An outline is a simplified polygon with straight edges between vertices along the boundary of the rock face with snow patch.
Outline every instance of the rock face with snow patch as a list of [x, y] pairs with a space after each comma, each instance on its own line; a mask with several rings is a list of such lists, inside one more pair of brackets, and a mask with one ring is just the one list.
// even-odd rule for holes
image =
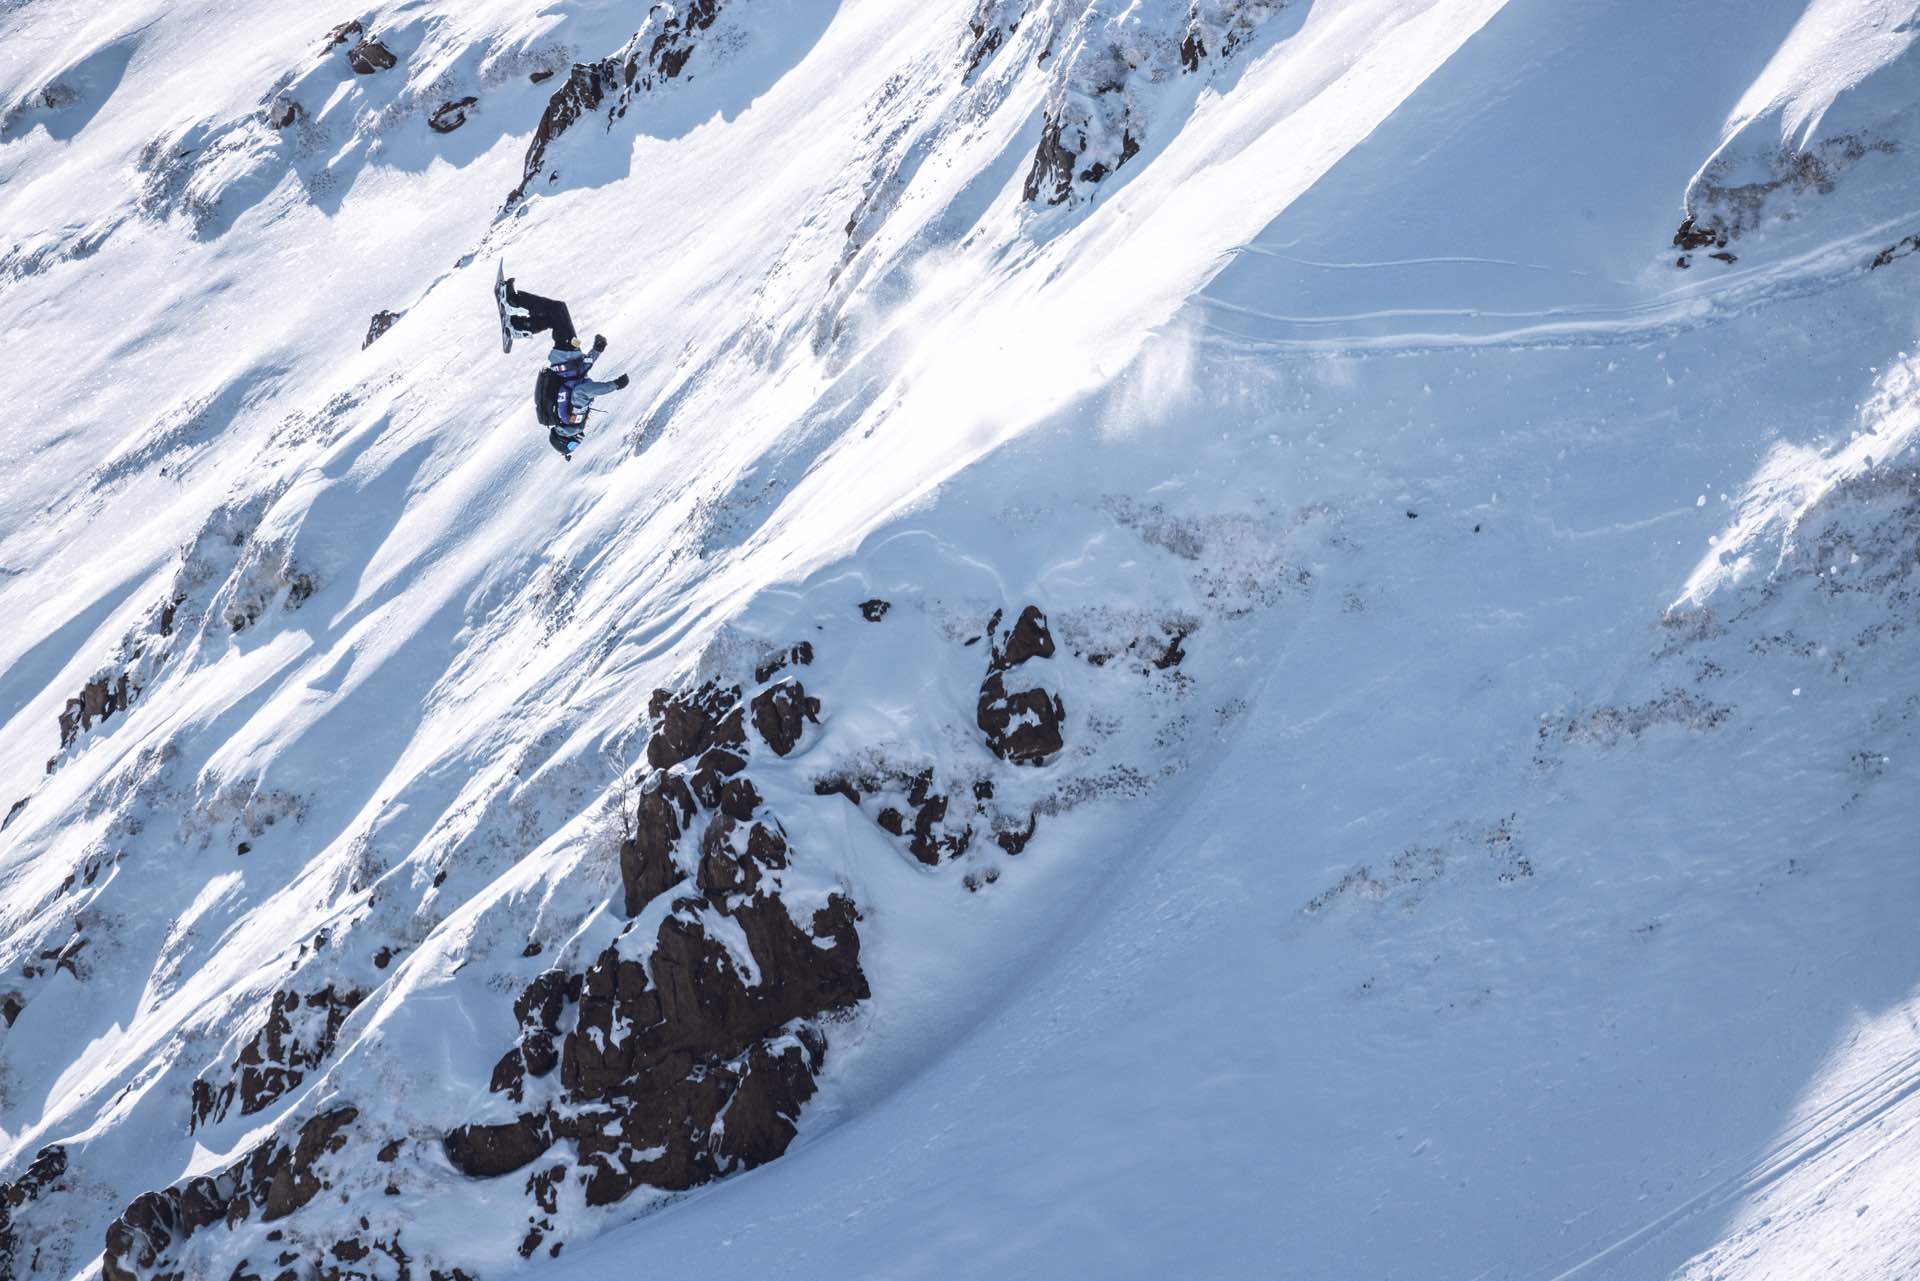
[[[1053, 205], [1067, 204], [1110, 177], [1140, 153], [1152, 123], [1147, 98], [1150, 88], [1232, 57], [1281, 6], [1284, 0], [1193, 0], [1183, 15], [1175, 6], [1133, 6], [1111, 17], [1096, 7], [1087, 9], [1064, 38], [1067, 51], [1058, 58], [1054, 87], [1047, 104], [1040, 141], [1022, 188], [1025, 200]], [[970, 57], [976, 66], [1019, 26], [1019, 19], [985, 7], [976, 16], [976, 41]]]
[[[522, 1108], [511, 1122], [459, 1126], [445, 1140], [453, 1166], [474, 1178], [496, 1177], [526, 1168], [566, 1141], [571, 1150], [527, 1182], [535, 1204], [521, 1253], [530, 1254], [553, 1232], [552, 1199], [563, 1182], [578, 1182], [588, 1205], [610, 1204], [642, 1186], [679, 1190], [775, 1159], [786, 1149], [829, 1047], [821, 1021], [867, 999], [854, 903], [836, 891], [805, 907], [782, 891], [795, 852], [746, 772], [758, 747], [746, 734], [742, 689], [711, 682], [681, 694], [657, 690], [650, 704], [649, 766], [619, 858], [625, 909], [634, 924], [580, 972], [554, 968], [537, 976], [514, 1003], [520, 1035], [493, 1069], [491, 1088]], [[794, 680], [783, 680], [754, 697], [754, 723], [764, 745], [780, 756], [792, 752], [820, 705]]]
[[[993, 754], [1014, 764], [1040, 765], [1064, 747], [1061, 729], [1066, 710], [1060, 697], [1037, 685], [1009, 690], [1008, 680], [1031, 659], [1051, 659], [1056, 649], [1044, 615], [1034, 606], [1028, 605], [1003, 643], [994, 642], [988, 671], [980, 690], [976, 720]], [[998, 613], [987, 630], [991, 636], [1000, 622]]]
[[722, 0], [681, 0], [672, 4], [654, 4], [641, 28], [618, 53], [595, 62], [574, 64], [567, 81], [553, 94], [536, 128], [525, 157], [522, 180], [505, 201], [510, 206], [532, 193], [543, 176], [549, 182], [555, 178], [548, 155], [559, 138], [586, 116], [607, 107], [607, 126], [625, 113], [633, 98], [682, 75], [701, 43], [701, 35], [713, 27], [721, 12]]
[[33, 1252], [25, 1252], [16, 1216], [50, 1190], [57, 1190], [68, 1173], [67, 1149], [56, 1144], [40, 1149], [22, 1173], [10, 1182], [0, 1183], [0, 1281], [10, 1281], [30, 1275], [35, 1259]]
[[241, 1116], [257, 1114], [300, 1084], [308, 1073], [321, 1065], [331, 1055], [342, 1024], [365, 997], [362, 992], [328, 986], [303, 994], [289, 989], [274, 992], [264, 1024], [242, 1049], [229, 1069], [218, 1075], [204, 1074], [193, 1082], [189, 1130], [224, 1119], [237, 1099]]
[[344, 1105], [309, 1118], [289, 1140], [269, 1138], [217, 1175], [203, 1176], [137, 1198], [107, 1230], [102, 1265], [105, 1281], [156, 1281], [179, 1274], [177, 1250], [199, 1231], [221, 1226], [231, 1228], [256, 1216], [265, 1224], [292, 1215], [332, 1185], [333, 1160], [347, 1148], [358, 1110]]

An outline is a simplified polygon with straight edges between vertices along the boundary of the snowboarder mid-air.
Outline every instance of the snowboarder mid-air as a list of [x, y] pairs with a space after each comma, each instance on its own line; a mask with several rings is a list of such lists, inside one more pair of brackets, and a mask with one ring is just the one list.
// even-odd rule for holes
[[583, 440], [585, 426], [594, 398], [628, 387], [629, 379], [624, 373], [611, 381], [597, 381], [587, 377], [593, 364], [608, 345], [604, 336], [596, 335], [591, 349], [583, 352], [566, 303], [517, 290], [501, 266], [495, 289], [501, 317], [503, 350], [510, 351], [513, 336], [551, 332], [553, 343], [546, 366], [536, 378], [535, 405], [539, 421], [550, 428], [549, 443], [568, 460]]

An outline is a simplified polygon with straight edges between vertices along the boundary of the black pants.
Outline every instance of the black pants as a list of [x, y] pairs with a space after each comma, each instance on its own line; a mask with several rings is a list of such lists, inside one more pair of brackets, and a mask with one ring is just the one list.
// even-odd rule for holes
[[508, 302], [511, 307], [524, 308], [529, 314], [525, 319], [515, 316], [511, 322], [516, 333], [529, 335], [551, 330], [555, 347], [578, 347], [578, 335], [566, 304], [561, 302], [515, 289], [509, 292]]

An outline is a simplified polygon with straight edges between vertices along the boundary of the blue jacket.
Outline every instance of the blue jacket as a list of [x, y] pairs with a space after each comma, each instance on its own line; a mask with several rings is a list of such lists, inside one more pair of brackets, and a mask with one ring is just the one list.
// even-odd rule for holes
[[615, 383], [598, 381], [585, 377], [598, 357], [598, 352], [556, 347], [549, 352], [549, 367], [559, 373], [563, 380], [555, 398], [558, 415], [571, 426], [584, 426], [594, 398], [619, 390]]

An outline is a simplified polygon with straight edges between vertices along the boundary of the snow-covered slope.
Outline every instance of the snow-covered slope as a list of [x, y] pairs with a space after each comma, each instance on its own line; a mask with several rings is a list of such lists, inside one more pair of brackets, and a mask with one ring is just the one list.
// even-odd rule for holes
[[[1915, 868], [1920, 381], [1919, 9], [1909, 0], [1712, 0], [1551, 8], [1518, 0], [687, 0], [655, 5], [409, 0], [354, 14], [281, 3], [25, 3], [0, 12], [0, 284], [13, 429], [0, 450], [0, 1202], [0, 1278], [607, 1277], [644, 1267], [693, 1276], [1899, 1277], [1920, 1267], [1909, 1152], [1920, 1115]], [[605, 399], [573, 463], [547, 450], [526, 401], [543, 342], [500, 356], [489, 290], [499, 259], [523, 288], [564, 297], [633, 386]]]

